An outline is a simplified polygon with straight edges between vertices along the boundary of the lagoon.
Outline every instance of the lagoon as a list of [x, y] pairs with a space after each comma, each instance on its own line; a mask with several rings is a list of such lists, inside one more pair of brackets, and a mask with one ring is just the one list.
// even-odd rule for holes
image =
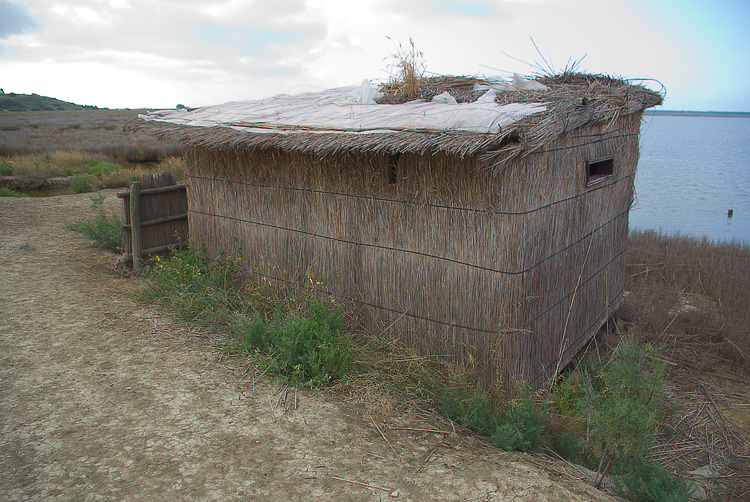
[[[641, 153], [635, 181], [635, 199], [630, 212], [630, 228], [659, 229], [666, 233], [705, 237], [717, 241], [750, 241], [750, 116], [728, 116], [701, 114], [689, 115], [645, 114], [641, 129]], [[726, 215], [730, 209], [734, 211], [731, 219]]]

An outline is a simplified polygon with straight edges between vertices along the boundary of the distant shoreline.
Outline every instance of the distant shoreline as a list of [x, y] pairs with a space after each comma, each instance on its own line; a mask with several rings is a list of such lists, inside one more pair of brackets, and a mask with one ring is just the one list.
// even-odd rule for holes
[[704, 116], [727, 117], [750, 117], [750, 112], [737, 112], [695, 111], [686, 111], [664, 110], [645, 110], [644, 115], [688, 116]]

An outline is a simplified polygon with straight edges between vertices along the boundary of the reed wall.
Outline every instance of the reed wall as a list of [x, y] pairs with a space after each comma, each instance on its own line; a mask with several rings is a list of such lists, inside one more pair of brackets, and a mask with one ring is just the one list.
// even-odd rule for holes
[[[258, 279], [274, 283], [310, 273], [321, 278], [325, 292], [366, 303], [372, 325], [389, 326], [408, 344], [427, 354], [452, 354], [481, 361], [483, 385], [510, 388], [521, 381], [538, 385], [572, 356], [622, 293], [627, 222], [638, 155], [639, 113], [620, 118], [607, 129], [590, 125], [565, 134], [547, 148], [502, 166], [487, 166], [478, 156], [354, 154], [340, 153], [325, 157], [272, 150], [217, 149], [195, 146], [186, 150], [191, 239], [205, 243], [211, 254], [241, 246], [247, 267]], [[614, 155], [614, 176], [588, 188], [586, 181], [586, 161]]]

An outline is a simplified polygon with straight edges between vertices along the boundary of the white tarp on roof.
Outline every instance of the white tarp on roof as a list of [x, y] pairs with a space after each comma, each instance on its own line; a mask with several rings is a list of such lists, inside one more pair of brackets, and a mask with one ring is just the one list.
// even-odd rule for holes
[[361, 87], [344, 87], [319, 92], [296, 95], [280, 95], [256, 101], [234, 102], [192, 110], [167, 110], [139, 116], [146, 121], [161, 121], [181, 125], [209, 127], [219, 125], [257, 133], [267, 132], [288, 133], [302, 130], [314, 132], [384, 132], [408, 130], [413, 131], [465, 131], [475, 133], [498, 133], [500, 129], [531, 114], [546, 111], [543, 103], [516, 103], [501, 105], [491, 100], [480, 100], [476, 102], [452, 104], [419, 100], [398, 105], [386, 104], [351, 104], [351, 96]]

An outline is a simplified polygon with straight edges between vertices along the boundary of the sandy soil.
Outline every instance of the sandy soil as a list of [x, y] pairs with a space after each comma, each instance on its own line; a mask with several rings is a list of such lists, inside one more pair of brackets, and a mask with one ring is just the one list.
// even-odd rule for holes
[[[570, 467], [536, 455], [505, 453], [461, 432], [445, 434], [399, 429], [395, 427], [451, 431], [450, 425], [416, 413], [370, 420], [359, 403], [327, 394], [298, 391], [295, 408], [289, 391], [286, 412], [278, 385], [266, 375], [254, 387], [252, 371], [244, 375], [240, 360], [221, 361], [213, 339], [194, 327], [173, 323], [148, 306], [138, 304], [129, 297], [138, 280], [121, 276], [113, 269], [114, 257], [85, 243], [78, 234], [64, 229], [65, 223], [91, 217], [88, 194], [40, 199], [0, 198], [0, 500], [222, 500], [365, 500], [525, 500], [529, 501], [614, 500], [580, 480]], [[108, 207], [120, 209], [113, 191], [106, 191]], [[390, 444], [385, 441], [373, 424], [377, 423]]]

